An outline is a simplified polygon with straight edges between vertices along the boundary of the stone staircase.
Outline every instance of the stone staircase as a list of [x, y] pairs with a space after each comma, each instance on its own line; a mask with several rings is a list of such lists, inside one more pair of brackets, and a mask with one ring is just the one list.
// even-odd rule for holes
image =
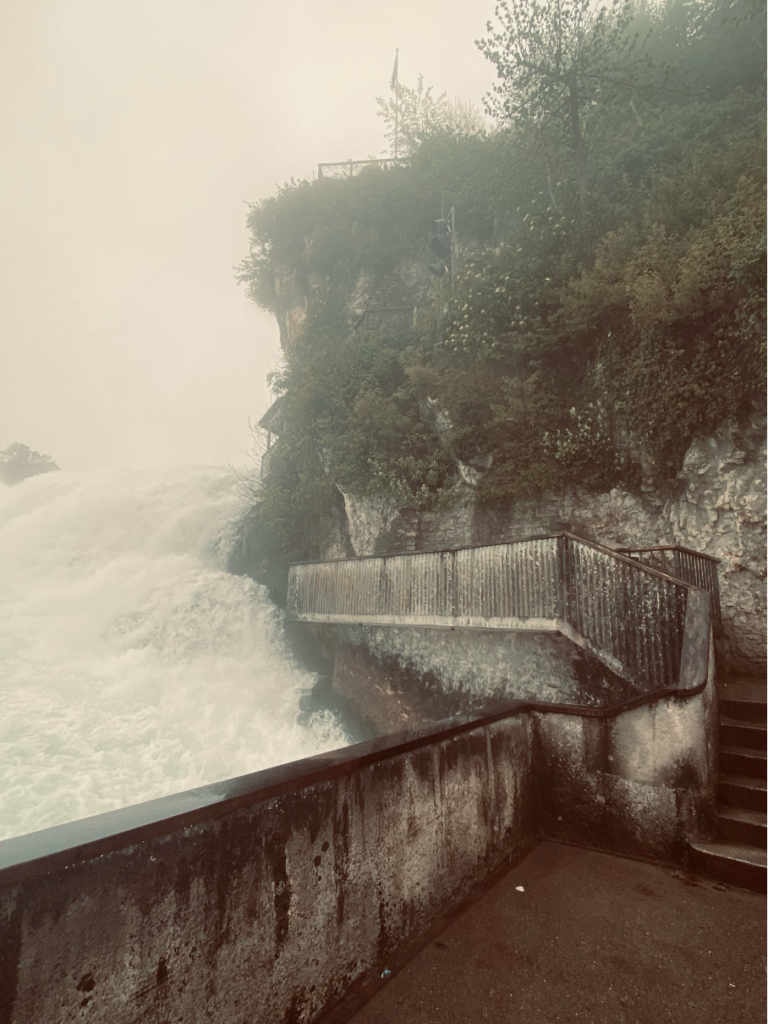
[[719, 841], [712, 843], [690, 843], [691, 868], [699, 873], [726, 883], [762, 892], [766, 891], [766, 682], [764, 678], [733, 676], [718, 684], [720, 720], [720, 759], [718, 823]]

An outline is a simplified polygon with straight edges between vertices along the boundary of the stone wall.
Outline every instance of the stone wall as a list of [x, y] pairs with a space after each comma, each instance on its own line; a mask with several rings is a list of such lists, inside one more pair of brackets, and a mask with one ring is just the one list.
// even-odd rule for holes
[[680, 544], [720, 559], [719, 574], [724, 636], [720, 654], [725, 668], [757, 674], [766, 669], [766, 447], [764, 418], [756, 415], [743, 432], [724, 427], [716, 436], [694, 440], [674, 485], [666, 494], [645, 486], [639, 495], [616, 489], [600, 494], [577, 491], [529, 500], [513, 501], [498, 509], [476, 508], [469, 494], [463, 503], [452, 509], [422, 514], [344, 495], [351, 545], [357, 555], [395, 551], [428, 550], [496, 542], [566, 530], [611, 547]]

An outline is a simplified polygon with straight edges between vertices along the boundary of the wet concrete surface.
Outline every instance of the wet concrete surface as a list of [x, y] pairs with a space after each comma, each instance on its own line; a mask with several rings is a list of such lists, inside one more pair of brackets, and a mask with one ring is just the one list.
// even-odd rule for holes
[[766, 897], [681, 874], [675, 870], [558, 844], [541, 843], [385, 983], [383, 987], [349, 1020], [349, 1024], [661, 1024], [759, 1024], [766, 1020], [765, 954], [766, 942]]

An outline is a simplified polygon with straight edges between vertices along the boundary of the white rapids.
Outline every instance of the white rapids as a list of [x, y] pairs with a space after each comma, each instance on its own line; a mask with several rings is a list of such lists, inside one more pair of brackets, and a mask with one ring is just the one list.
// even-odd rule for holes
[[249, 772], [345, 745], [345, 731], [330, 712], [316, 712], [307, 719], [300, 715], [300, 700], [316, 679], [293, 664], [282, 637], [280, 616], [260, 585], [224, 571], [227, 537], [240, 502], [233, 472], [221, 467], [176, 467], [84, 473], [54, 472], [10, 488], [0, 485], [0, 840]]

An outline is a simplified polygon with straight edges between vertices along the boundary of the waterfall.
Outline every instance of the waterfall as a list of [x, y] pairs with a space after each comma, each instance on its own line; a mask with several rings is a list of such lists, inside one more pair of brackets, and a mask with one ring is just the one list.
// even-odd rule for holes
[[272, 766], [346, 744], [345, 731], [329, 711], [301, 715], [301, 700], [316, 680], [291, 662], [281, 630], [281, 617], [260, 585], [224, 571], [229, 531], [239, 504], [236, 479], [225, 467], [188, 467], [49, 474], [0, 490], [0, 839], [24, 833]]

